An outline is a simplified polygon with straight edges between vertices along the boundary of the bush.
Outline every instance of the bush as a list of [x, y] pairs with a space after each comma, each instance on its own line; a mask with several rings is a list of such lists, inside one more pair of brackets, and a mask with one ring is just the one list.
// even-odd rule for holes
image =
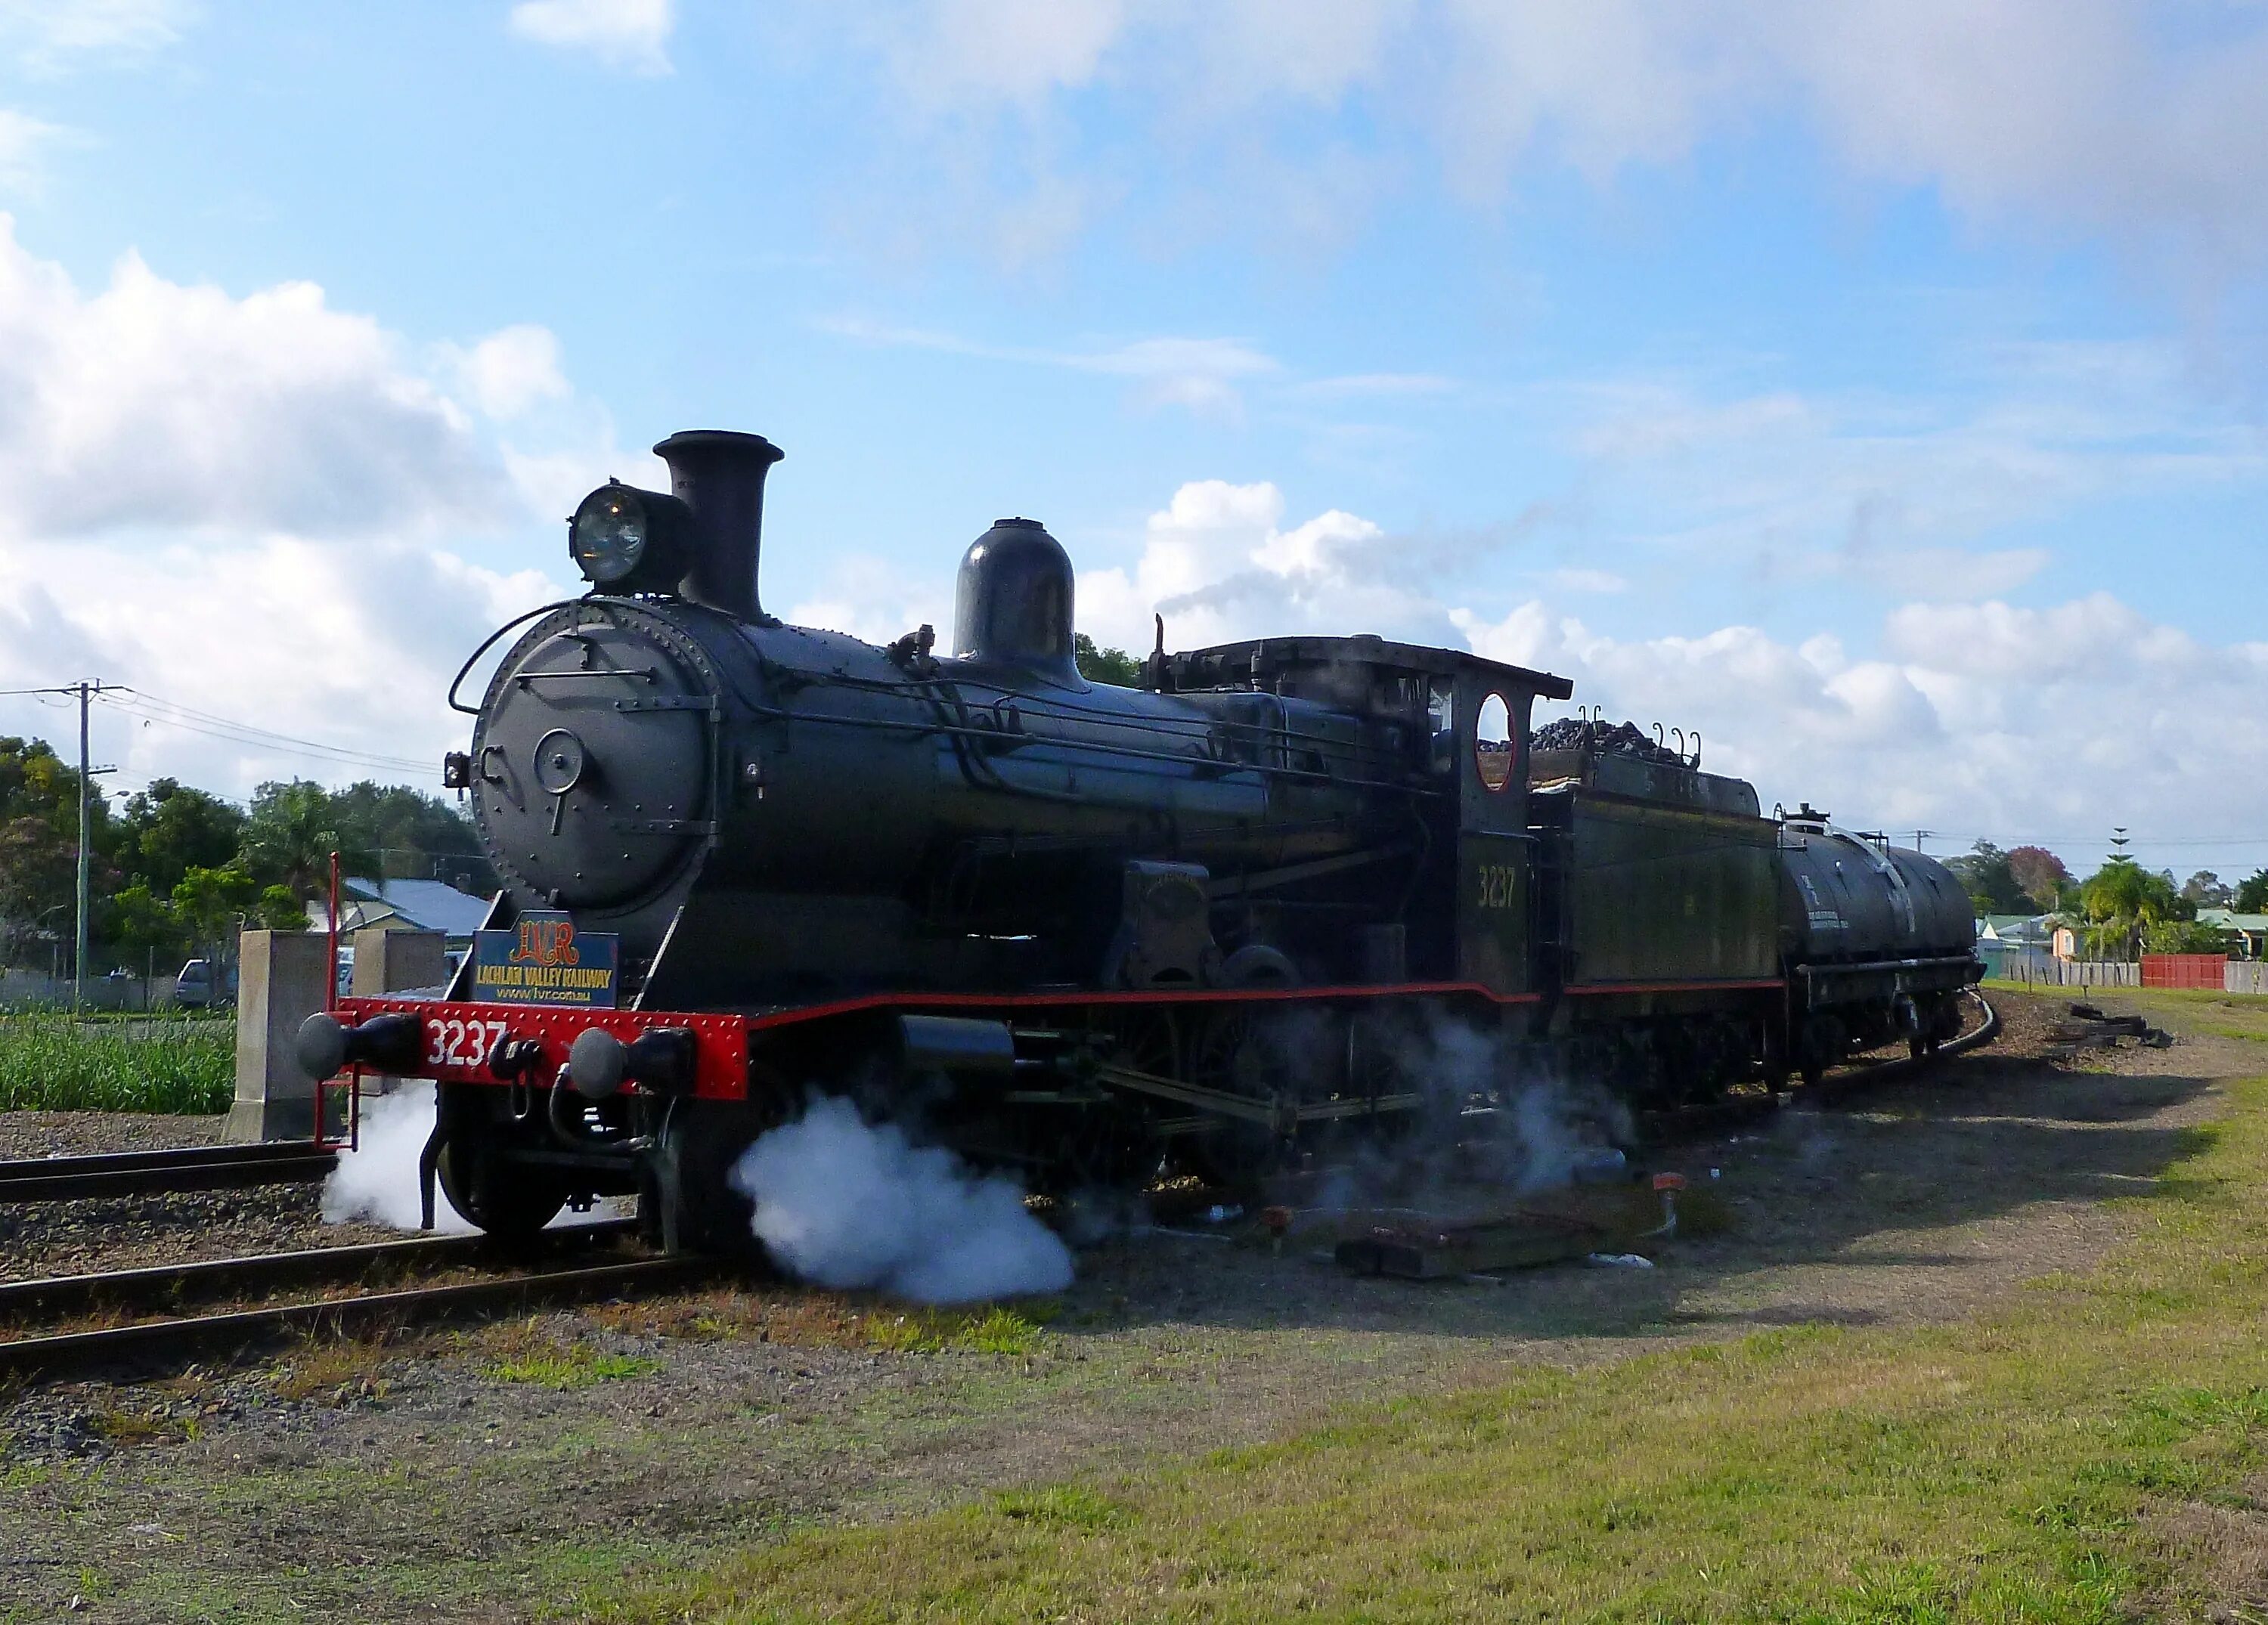
[[94, 1110], [208, 1114], [225, 1111], [234, 1091], [234, 1021], [207, 1018], [151, 1018], [144, 1026], [122, 1022], [82, 1023], [63, 1011], [25, 1011], [0, 1018], [0, 1110]]
[[2146, 952], [2156, 954], [2215, 954], [2226, 952], [2226, 937], [2219, 928], [2191, 921], [2169, 921], [2146, 928], [2144, 941]]

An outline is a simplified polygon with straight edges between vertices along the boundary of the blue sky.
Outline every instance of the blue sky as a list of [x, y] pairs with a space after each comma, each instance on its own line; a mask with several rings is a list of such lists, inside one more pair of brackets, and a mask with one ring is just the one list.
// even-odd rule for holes
[[[753, 428], [786, 448], [771, 485], [763, 592], [774, 611], [878, 637], [948, 616], [951, 570], [967, 540], [1006, 512], [1044, 518], [1082, 567], [1082, 620], [1106, 642], [1136, 642], [1161, 606], [1176, 645], [1276, 630], [1372, 631], [1468, 645], [1574, 676], [1580, 700], [1705, 732], [1711, 763], [1859, 822], [2051, 844], [2084, 869], [2122, 821], [2153, 863], [2241, 874], [2268, 862], [2268, 632], [2261, 620], [2263, 272], [2268, 269], [2268, 11], [2237, 0], [1855, 0], [1848, 6], [1380, 0], [895, 0], [858, 7], [629, 0], [292, 7], [149, 0], [19, 0], [0, 14], [0, 468], [19, 496], [0, 528], [7, 687], [103, 677], [144, 695], [97, 712], [97, 750], [129, 783], [171, 772], [240, 795], [261, 777], [368, 770], [182, 727], [184, 707], [370, 755], [425, 762], [458, 739], [438, 693], [493, 621], [568, 587], [558, 518], [598, 479], [655, 477], [643, 447], [681, 426]], [[16, 699], [0, 727], [56, 734], [63, 716]]]

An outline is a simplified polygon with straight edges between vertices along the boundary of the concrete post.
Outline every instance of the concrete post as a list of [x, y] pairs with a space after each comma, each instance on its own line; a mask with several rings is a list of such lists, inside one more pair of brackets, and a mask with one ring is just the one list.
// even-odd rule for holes
[[237, 1046], [237, 1089], [223, 1138], [227, 1143], [307, 1137], [313, 1132], [315, 1083], [297, 1064], [293, 1047], [300, 1024], [326, 1005], [326, 984], [330, 974], [328, 941], [323, 933], [253, 930], [240, 936]]
[[[366, 927], [354, 932], [350, 992], [357, 997], [375, 997], [410, 991], [431, 992], [444, 987], [449, 979], [446, 934], [438, 931]], [[364, 1099], [393, 1092], [404, 1079], [365, 1072], [359, 1091]]]
[[367, 927], [354, 932], [350, 992], [357, 997], [374, 997], [411, 990], [434, 989], [443, 987], [450, 978], [444, 933], [436, 931]]

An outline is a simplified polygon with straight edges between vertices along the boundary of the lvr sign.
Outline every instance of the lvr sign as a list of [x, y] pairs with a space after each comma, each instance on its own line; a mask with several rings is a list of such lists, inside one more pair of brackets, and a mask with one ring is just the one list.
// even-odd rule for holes
[[475, 934], [473, 997], [488, 1002], [611, 1008], [616, 1005], [619, 972], [619, 938], [615, 934], [578, 932], [571, 915], [563, 911], [532, 911], [520, 916], [512, 930], [482, 930]]

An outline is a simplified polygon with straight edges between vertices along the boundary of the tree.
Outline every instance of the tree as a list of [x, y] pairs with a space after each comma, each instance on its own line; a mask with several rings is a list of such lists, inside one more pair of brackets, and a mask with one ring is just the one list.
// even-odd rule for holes
[[2066, 893], [2073, 885], [2073, 878], [2060, 857], [2041, 847], [2026, 845], [2013, 849], [2007, 855], [2007, 861], [2016, 885], [2035, 907], [2043, 912], [2062, 907]]
[[131, 959], [162, 960], [168, 965], [187, 955], [193, 944], [193, 937], [171, 901], [155, 895], [147, 882], [138, 879], [108, 899], [103, 912], [102, 938]]
[[2181, 896], [2191, 904], [2192, 909], [2207, 907], [2228, 907], [2233, 894], [2231, 888], [2220, 881], [2217, 874], [2208, 870], [2195, 872], [2181, 887]]
[[215, 958], [225, 958], [238, 929], [305, 930], [308, 923], [303, 901], [285, 884], [262, 886], [240, 867], [232, 864], [220, 867], [191, 869], [175, 889], [169, 907], [187, 941]]
[[2146, 952], [2164, 954], [2213, 954], [2226, 952], [2227, 937], [2219, 928], [2191, 920], [2175, 920], [2152, 925], [2145, 930], [2143, 939]]
[[114, 859], [121, 871], [144, 883], [156, 899], [167, 898], [190, 867], [217, 868], [229, 864], [238, 853], [247, 820], [241, 809], [206, 791], [187, 787], [170, 778], [159, 778], [128, 798], [122, 813], [121, 837]]
[[1138, 687], [1142, 676], [1142, 662], [1121, 649], [1099, 647], [1088, 634], [1075, 634], [1074, 646], [1075, 662], [1080, 673], [1091, 681], [1124, 688]]
[[[44, 741], [0, 737], [0, 952], [14, 959], [35, 942], [73, 934], [79, 807], [79, 776]], [[105, 798], [98, 788], [90, 798], [91, 883], [96, 896], [107, 895], [116, 879], [103, 855], [117, 843]]]
[[364, 780], [331, 796], [336, 828], [346, 848], [365, 855], [376, 867], [355, 871], [372, 879], [441, 879], [478, 893], [496, 890], [496, 876], [472, 825], [450, 804], [405, 786], [384, 786]]
[[236, 869], [249, 881], [285, 887], [295, 899], [304, 900], [328, 893], [331, 853], [337, 852], [344, 874], [371, 874], [374, 857], [365, 848], [348, 843], [341, 831], [338, 808], [324, 786], [307, 781], [264, 783], [256, 788], [243, 830]]
[[2131, 858], [2121, 856], [2109, 861], [2080, 886], [2080, 901], [2088, 920], [2094, 925], [2098, 952], [2131, 954], [2135, 942], [2151, 927], [2190, 918], [2194, 912], [2176, 890], [2169, 874], [2146, 871]]
[[1970, 853], [1950, 859], [1946, 865], [1968, 890], [1977, 912], [1986, 915], [2025, 913], [2026, 893], [2013, 872], [2009, 855], [1988, 841], [1979, 840]]
[[2264, 868], [2239, 884], [2235, 893], [2233, 907], [2235, 911], [2249, 914], [2268, 913], [2268, 868]]
[[261, 891], [252, 917], [260, 928], [276, 931], [301, 930], [307, 929], [308, 920], [303, 903], [284, 886], [270, 886]]

